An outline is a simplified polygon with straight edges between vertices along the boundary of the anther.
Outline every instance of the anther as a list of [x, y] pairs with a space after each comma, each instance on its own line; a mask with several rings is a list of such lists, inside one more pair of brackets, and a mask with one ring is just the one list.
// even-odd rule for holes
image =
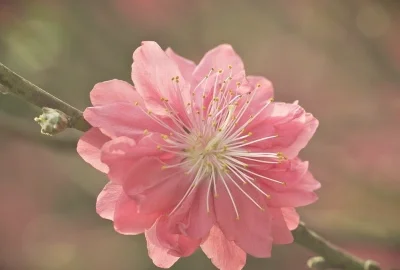
[[134, 106], [138, 106], [139, 104], [140, 103], [136, 101], [134, 104], [136, 105]]
[[146, 135], [150, 133], [149, 132], [146, 128], [143, 132], [145, 136]]
[[232, 65], [228, 65], [228, 68], [231, 69], [232, 69]]

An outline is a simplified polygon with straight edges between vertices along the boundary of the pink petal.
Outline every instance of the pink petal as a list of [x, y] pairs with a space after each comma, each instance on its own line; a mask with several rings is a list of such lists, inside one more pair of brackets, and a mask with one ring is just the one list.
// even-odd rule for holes
[[[184, 225], [186, 234], [193, 238], [202, 238], [206, 236], [209, 232], [215, 222], [215, 213], [212, 196], [212, 192], [210, 192], [209, 197], [207, 197], [208, 183], [199, 184], [187, 217], [187, 223]], [[207, 211], [207, 200], [209, 200], [209, 208]]]
[[104, 173], [108, 173], [108, 169], [107, 165], [100, 161], [100, 150], [103, 145], [111, 139], [102, 133], [98, 128], [92, 128], [84, 134], [79, 140], [77, 146], [77, 151], [80, 156], [87, 162], [100, 171]]
[[[122, 184], [129, 176], [132, 166], [138, 162], [143, 157], [149, 157], [153, 156], [159, 158], [162, 160], [166, 160], [170, 157], [156, 148], [157, 144], [161, 139], [160, 134], [151, 134], [143, 138], [137, 143], [133, 139], [126, 137], [119, 137], [112, 140], [105, 144], [101, 150], [101, 159], [109, 168], [108, 176], [111, 181]], [[161, 166], [156, 168], [160, 170]]]
[[[144, 157], [133, 164], [125, 171], [126, 176], [126, 180], [124, 182], [124, 189], [126, 193], [130, 196], [134, 196], [139, 194], [150, 188], [155, 187], [161, 183], [170, 181], [172, 177], [173, 178], [178, 179], [182, 179], [181, 184], [186, 185], [191, 183], [189, 181], [185, 181], [183, 172], [179, 168], [163, 169], [164, 163], [157, 157], [152, 156]], [[165, 188], [168, 186], [162, 186]], [[177, 193], [176, 196], [180, 196]]]
[[193, 239], [171, 229], [171, 225], [176, 229], [174, 222], [171, 222], [170, 217], [162, 216], [156, 222], [150, 229], [146, 231], [146, 239], [157, 246], [162, 247], [168, 249], [168, 254], [179, 257], [183, 257], [190, 256], [199, 247], [201, 240], [199, 239]]
[[155, 245], [146, 238], [147, 242], [148, 253], [153, 262], [157, 267], [164, 268], [170, 268], [179, 258], [180, 257], [173, 256], [168, 253], [168, 249]]
[[275, 207], [297, 207], [307, 205], [315, 202], [318, 198], [316, 194], [312, 191], [319, 187], [319, 184], [308, 171], [308, 162], [303, 162], [298, 159], [293, 159], [270, 167], [266, 170], [256, 170], [256, 172], [266, 177], [279, 181], [285, 182], [286, 186], [269, 180], [259, 178], [259, 184], [265, 192], [272, 197], [267, 201], [268, 205]]
[[110, 104], [115, 103], [124, 102], [133, 104], [136, 102], [142, 103], [142, 100], [140, 96], [132, 85], [124, 81], [115, 79], [109, 81], [101, 82], [96, 84], [93, 89], [90, 93], [90, 98], [93, 106], [98, 106]]
[[122, 186], [112, 183], [107, 183], [97, 198], [96, 209], [97, 213], [103, 218], [111, 220], [115, 219], [114, 218], [114, 213], [116, 204], [121, 195], [123, 191]]
[[273, 243], [276, 244], [287, 244], [292, 243], [294, 239], [285, 221], [284, 217], [280, 208], [269, 208], [270, 212], [272, 216], [272, 231]]
[[194, 80], [198, 83], [209, 73], [212, 68], [216, 70], [222, 69], [224, 72], [224, 74], [229, 74], [229, 66], [232, 66], [232, 77], [235, 82], [240, 81], [244, 78], [245, 74], [244, 67], [243, 63], [241, 59], [231, 46], [227, 44], [223, 44], [213, 49], [206, 53], [194, 71], [193, 76]]
[[[238, 220], [231, 200], [224, 185], [219, 181], [217, 188], [219, 197], [214, 199], [216, 218], [220, 228], [228, 240], [233, 240], [242, 249], [247, 253], [256, 257], [270, 257], [272, 244], [271, 229], [271, 217], [265, 203], [265, 199], [261, 194], [248, 184], [246, 185], [241, 185], [242, 189], [248, 193], [264, 210], [259, 208], [235, 186], [229, 180], [227, 183], [239, 213], [239, 220]], [[239, 183], [241, 181], [235, 180]]]
[[114, 104], [92, 107], [88, 107], [84, 112], [84, 117], [92, 126], [100, 128], [113, 137], [125, 136], [137, 139], [141, 138], [146, 130], [155, 132], [166, 133], [166, 129], [153, 120], [136, 105], [128, 103], [114, 103]]
[[297, 228], [300, 222], [300, 218], [295, 208], [289, 207], [283, 208], [281, 208], [282, 213], [289, 230], [293, 230]]
[[178, 67], [181, 73], [186, 81], [190, 82], [192, 77], [192, 74], [196, 66], [196, 64], [192, 61], [185, 58], [175, 53], [171, 48], [167, 48], [166, 53], [170, 59], [174, 61]]
[[254, 148], [265, 149], [269, 152], [282, 152], [289, 159], [296, 157], [301, 149], [303, 149], [316, 131], [318, 124], [318, 120], [314, 118], [311, 114], [307, 113], [299, 106], [294, 104], [278, 103], [272, 102], [258, 117], [246, 128], [246, 132], [252, 132], [252, 139], [254, 140], [268, 136], [279, 135], [279, 137], [267, 140], [251, 145]]
[[246, 262], [246, 253], [240, 248], [232, 241], [227, 240], [226, 238], [218, 227], [214, 226], [211, 230], [209, 235], [205, 242], [201, 246], [202, 250], [217, 268], [221, 270], [238, 270], [243, 269]]
[[[133, 53], [132, 78], [138, 92], [144, 100], [146, 107], [154, 113], [160, 115], [167, 115], [166, 108], [163, 99], [168, 99], [168, 103], [179, 113], [183, 114], [185, 108], [183, 107], [190, 99], [189, 89], [177, 65], [160, 47], [156, 42], [146, 41]], [[179, 83], [171, 79], [179, 76]]]
[[122, 234], [131, 235], [136, 235], [142, 233], [147, 229], [151, 227], [159, 216], [159, 213], [149, 214], [144, 214], [138, 213], [136, 203], [132, 200], [123, 192], [121, 192], [121, 195], [118, 200], [115, 207], [114, 218], [114, 227], [116, 231]]

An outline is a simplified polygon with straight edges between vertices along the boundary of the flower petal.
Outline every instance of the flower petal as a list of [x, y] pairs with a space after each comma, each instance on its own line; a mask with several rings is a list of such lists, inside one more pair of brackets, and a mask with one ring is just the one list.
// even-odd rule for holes
[[[190, 101], [189, 89], [177, 65], [160, 47], [156, 42], [146, 41], [133, 53], [132, 78], [138, 92], [142, 97], [147, 108], [157, 115], [167, 115], [166, 108], [164, 102], [166, 98], [171, 106], [177, 113], [184, 114], [185, 109], [183, 104], [185, 104]], [[178, 81], [171, 78], [179, 77]]]
[[170, 268], [177, 261], [178, 261], [179, 257], [170, 255], [168, 252], [168, 249], [155, 245], [146, 238], [147, 242], [148, 253], [153, 262], [157, 267], [164, 268]]
[[270, 212], [272, 216], [272, 231], [273, 243], [276, 244], [287, 244], [292, 243], [294, 239], [285, 221], [284, 217], [280, 208], [269, 208]]
[[93, 89], [90, 93], [90, 98], [93, 106], [98, 106], [110, 104], [115, 103], [124, 102], [133, 104], [136, 102], [142, 103], [142, 100], [140, 96], [132, 85], [124, 81], [115, 79], [110, 81], [101, 82], [96, 84]]
[[293, 230], [297, 228], [300, 222], [300, 218], [295, 208], [289, 207], [283, 207], [282, 209], [281, 207], [282, 214], [287, 225], [289, 229], [289, 230]]
[[[250, 184], [244, 185], [240, 187], [261, 206], [263, 210], [259, 208], [234, 185], [230, 180], [227, 185], [237, 208], [239, 216], [238, 220], [231, 198], [221, 180], [219, 180], [217, 187], [217, 191], [219, 195], [214, 201], [217, 223], [228, 240], [235, 241], [236, 244], [247, 253], [255, 257], [270, 257], [272, 245], [271, 228], [271, 217], [265, 203], [266, 198], [263, 197], [260, 192], [255, 190]], [[235, 180], [239, 183], [242, 182]]]
[[148, 214], [144, 214], [138, 213], [136, 203], [131, 199], [123, 192], [121, 192], [121, 195], [118, 200], [115, 207], [114, 218], [114, 227], [116, 231], [122, 234], [131, 235], [135, 235], [143, 233], [147, 229], [151, 227], [160, 215], [159, 213]]
[[98, 128], [92, 128], [85, 133], [79, 140], [77, 146], [77, 151], [80, 156], [87, 162], [92, 165], [96, 169], [104, 173], [108, 173], [108, 166], [102, 162], [101, 163], [100, 156], [100, 150], [103, 145], [111, 139], [102, 133]]
[[218, 269], [223, 270], [239, 270], [243, 268], [246, 262], [246, 253], [232, 241], [227, 240], [220, 229], [215, 225], [211, 230], [209, 235], [205, 242], [201, 244], [201, 248], [206, 255]]
[[[243, 62], [237, 53], [233, 49], [230, 45], [226, 44], [222, 44], [206, 53], [196, 68], [193, 73], [193, 77], [196, 83], [201, 81], [210, 71], [212, 69], [218, 70], [221, 69], [224, 71], [228, 71], [230, 65], [232, 68], [232, 77], [234, 81], [240, 81], [244, 78], [245, 74]], [[229, 74], [229, 72], [225, 72], [223, 73]]]
[[114, 103], [108, 105], [92, 107], [88, 107], [84, 112], [85, 119], [94, 127], [100, 128], [107, 134], [113, 137], [125, 136], [137, 139], [141, 138], [146, 130], [155, 132], [166, 133], [167, 130], [148, 116], [140, 107], [129, 103]]
[[252, 132], [252, 139], [254, 140], [268, 136], [279, 135], [279, 137], [261, 141], [251, 145], [251, 148], [268, 149], [268, 152], [281, 152], [289, 159], [296, 157], [300, 150], [304, 148], [315, 132], [318, 126], [318, 120], [314, 118], [311, 114], [305, 112], [304, 109], [299, 106], [294, 104], [278, 103], [272, 102], [246, 129], [247, 132]]
[[[118, 137], [104, 144], [101, 150], [101, 161], [109, 167], [108, 177], [113, 182], [120, 183], [122, 184], [125, 180], [130, 178], [129, 173], [137, 173], [131, 170], [132, 166], [138, 162], [143, 157], [156, 157], [164, 161], [168, 159], [170, 155], [164, 153], [157, 149], [156, 145], [161, 139], [160, 134], [149, 134], [137, 142], [133, 139], [126, 137]], [[138, 172], [143, 173], [140, 168]], [[161, 166], [156, 169], [161, 169]]]
[[171, 217], [163, 216], [162, 215], [150, 229], [146, 230], [146, 239], [151, 242], [157, 246], [162, 247], [168, 249], [168, 254], [179, 257], [185, 257], [189, 256], [194, 253], [201, 243], [201, 239], [193, 239], [184, 235], [178, 231], [171, 230], [171, 225], [176, 229], [175, 223], [171, 221]]
[[111, 220], [115, 219], [114, 218], [114, 213], [116, 204], [120, 197], [122, 192], [123, 192], [122, 186], [112, 183], [107, 183], [99, 195], [98, 194], [96, 205], [96, 210], [99, 215], [103, 218]]
[[308, 162], [303, 162], [299, 159], [292, 160], [289, 160], [285, 162], [271, 166], [266, 170], [256, 170], [257, 173], [266, 177], [279, 181], [285, 182], [285, 185], [273, 182], [274, 181], [259, 178], [259, 184], [264, 191], [272, 197], [267, 201], [268, 205], [275, 207], [295, 207], [304, 206], [313, 203], [318, 199], [317, 195], [313, 192], [315, 189], [319, 188], [319, 184], [308, 171]]
[[185, 58], [175, 53], [171, 48], [167, 48], [166, 53], [170, 59], [171, 59], [175, 62], [179, 69], [185, 80], [189, 82], [191, 81], [192, 75], [193, 72], [196, 67], [196, 64], [192, 61]]

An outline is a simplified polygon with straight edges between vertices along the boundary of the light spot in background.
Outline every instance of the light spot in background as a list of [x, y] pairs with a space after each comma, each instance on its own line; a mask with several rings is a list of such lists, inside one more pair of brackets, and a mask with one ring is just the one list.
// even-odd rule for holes
[[4, 37], [7, 51], [6, 55], [8, 59], [5, 61], [18, 65], [18, 69], [25, 72], [37, 72], [48, 68], [56, 63], [56, 58], [61, 50], [64, 38], [61, 36], [62, 30], [57, 22], [32, 19], [29, 20], [23, 21]]
[[40, 269], [65, 269], [66, 266], [74, 260], [77, 254], [77, 248], [74, 242], [74, 234], [61, 218], [54, 215], [43, 215], [39, 216], [28, 224], [22, 237], [23, 250], [26, 255], [26, 258], [30, 265], [36, 266]]
[[378, 4], [370, 4], [362, 6], [357, 16], [356, 20], [357, 26], [362, 33], [367, 37], [372, 38], [377, 38], [386, 34], [390, 26], [391, 22], [389, 15], [383, 8], [383, 7]]

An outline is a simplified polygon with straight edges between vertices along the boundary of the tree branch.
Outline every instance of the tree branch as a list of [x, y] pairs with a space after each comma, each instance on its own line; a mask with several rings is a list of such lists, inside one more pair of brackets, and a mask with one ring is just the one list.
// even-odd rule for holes
[[82, 131], [86, 131], [90, 128], [90, 124], [84, 119], [81, 111], [48, 93], [42, 89], [12, 71], [0, 62], [0, 85], [2, 85], [1, 92], [11, 93], [28, 102], [40, 108], [48, 107], [49, 108], [56, 109], [64, 113], [68, 118], [68, 127]]
[[[45, 107], [63, 112], [68, 118], [68, 127], [82, 131], [86, 131], [90, 128], [90, 124], [85, 121], [81, 111], [53, 96], [15, 73], [0, 63], [0, 85], [3, 85], [2, 92], [7, 91], [32, 104], [43, 109]], [[305, 227], [304, 223], [300, 223], [299, 227], [293, 231], [295, 242], [299, 244], [321, 256], [309, 260], [308, 264], [311, 268], [318, 269], [322, 269], [327, 267], [351, 270], [380, 270], [378, 264], [370, 260], [364, 261], [338, 248], [314, 232]]]
[[379, 266], [376, 262], [369, 260], [365, 261], [346, 252], [342, 250], [325, 239], [323, 238], [315, 232], [307, 228], [304, 223], [301, 222], [298, 227], [298, 228], [293, 231], [293, 235], [296, 243], [301, 245], [321, 256], [310, 259], [308, 263], [309, 267], [313, 269], [325, 269], [334, 268], [350, 270], [380, 270]]

